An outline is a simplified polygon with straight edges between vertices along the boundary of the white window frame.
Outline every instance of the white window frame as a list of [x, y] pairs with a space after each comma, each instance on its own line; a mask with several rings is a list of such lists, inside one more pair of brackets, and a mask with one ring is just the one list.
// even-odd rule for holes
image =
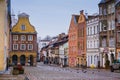
[[[28, 44], [28, 50], [34, 50], [33, 49], [33, 44]], [[29, 45], [30, 46], [32, 46], [32, 48], [30, 49]]]
[[13, 35], [13, 41], [17, 41], [18, 39], [18, 35]]
[[25, 30], [26, 29], [25, 25], [21, 25], [21, 30]]
[[28, 35], [28, 41], [33, 41], [33, 35]]
[[[24, 35], [21, 35], [21, 41], [26, 41], [26, 40], [26, 36]], [[25, 39], [23, 39], [23, 36], [25, 37]]]
[[[13, 44], [13, 50], [18, 50], [18, 44]], [[17, 46], [17, 48], [14, 47]]]
[[[26, 44], [21, 44], [20, 45], [20, 50], [26, 50]], [[24, 45], [24, 49], [22, 49], [22, 46]]]

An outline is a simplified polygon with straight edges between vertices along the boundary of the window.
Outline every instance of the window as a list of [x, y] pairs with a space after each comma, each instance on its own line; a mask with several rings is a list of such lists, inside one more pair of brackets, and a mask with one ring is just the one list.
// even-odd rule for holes
[[21, 30], [25, 30], [25, 25], [21, 25]]
[[91, 65], [92, 63], [92, 54], [91, 56]]
[[80, 44], [82, 44], [81, 47], [82, 50], [84, 50], [84, 41]]
[[33, 35], [28, 35], [28, 41], [32, 41], [33, 39]]
[[25, 35], [21, 35], [21, 41], [25, 41], [26, 40], [26, 36]]
[[99, 48], [99, 40], [97, 40], [97, 48]]
[[100, 22], [100, 33], [102, 30], [102, 22]]
[[88, 49], [89, 47], [89, 42], [88, 40], [87, 47]]
[[112, 13], [111, 12], [111, 5], [108, 5], [108, 14]]
[[87, 33], [89, 36], [89, 27], [88, 29], [88, 33]]
[[107, 9], [104, 9], [103, 14], [106, 15], [107, 15], [106, 10]]
[[81, 31], [81, 35], [83, 38], [84, 34], [84, 29], [82, 29]]
[[18, 35], [13, 35], [13, 41], [17, 41], [18, 39]]
[[28, 44], [28, 50], [33, 50], [33, 44]]
[[13, 50], [18, 50], [18, 44], [13, 44]]
[[92, 48], [92, 41], [90, 41], [90, 48]]
[[102, 22], [102, 26], [101, 26], [103, 31], [106, 31], [107, 29], [107, 20], [103, 20]]
[[115, 42], [113, 37], [110, 37], [109, 42], [109, 47], [114, 47], [115, 46]]
[[99, 26], [97, 24], [97, 33], [99, 33]]
[[20, 50], [25, 50], [26, 49], [26, 45], [25, 44], [21, 44], [20, 46]]
[[92, 27], [90, 27], [90, 36], [92, 33]]
[[116, 21], [112, 20], [112, 30], [115, 29], [115, 22]]
[[42, 46], [46, 46], [47, 44], [46, 43], [42, 43]]
[[102, 47], [106, 47], [107, 46], [106, 43], [106, 38], [103, 38], [102, 41]]
[[102, 7], [100, 7], [99, 10], [99, 14], [102, 15]]
[[96, 43], [94, 40], [94, 47], [92, 48], [96, 48], [95, 42]]
[[115, 11], [115, 7], [114, 6], [116, 5], [112, 4], [111, 5], [111, 12], [114, 13]]
[[94, 26], [94, 35], [96, 33], [95, 29], [97, 28]]

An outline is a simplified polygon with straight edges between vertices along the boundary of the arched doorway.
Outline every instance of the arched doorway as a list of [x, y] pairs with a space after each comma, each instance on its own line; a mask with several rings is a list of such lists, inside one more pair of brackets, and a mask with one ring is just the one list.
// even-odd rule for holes
[[12, 58], [12, 63], [15, 65], [17, 65], [18, 59], [17, 55], [13, 55]]
[[31, 67], [32, 65], [33, 67], [33, 58], [34, 60], [33, 55], [30, 55], [28, 60]]
[[20, 58], [20, 63], [21, 65], [25, 65], [26, 60], [25, 55], [21, 55]]

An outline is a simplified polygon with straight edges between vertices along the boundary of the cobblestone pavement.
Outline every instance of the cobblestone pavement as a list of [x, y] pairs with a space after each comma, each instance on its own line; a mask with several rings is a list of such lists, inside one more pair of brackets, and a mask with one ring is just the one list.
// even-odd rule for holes
[[42, 63], [38, 63], [38, 66], [36, 67], [25, 67], [25, 74], [29, 79], [30, 80], [120, 80], [120, 73], [118, 72], [111, 73], [110, 71], [102, 70], [96, 70], [98, 69], [91, 70], [93, 69], [81, 70], [79, 68], [79, 70], [68, 68], [63, 68], [56, 66], [46, 65]]

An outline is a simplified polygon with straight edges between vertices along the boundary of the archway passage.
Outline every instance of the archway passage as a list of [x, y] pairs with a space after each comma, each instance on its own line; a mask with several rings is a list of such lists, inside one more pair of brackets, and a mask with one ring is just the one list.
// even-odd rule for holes
[[30, 66], [33, 66], [33, 61], [34, 63], [33, 59], [34, 59], [32, 54], [31, 56], [30, 54], [29, 58], [29, 62]]
[[12, 58], [12, 63], [15, 65], [17, 65], [18, 61], [18, 59], [17, 55], [13, 55]]
[[25, 55], [21, 55], [20, 58], [20, 63], [21, 65], [25, 65], [26, 60]]

